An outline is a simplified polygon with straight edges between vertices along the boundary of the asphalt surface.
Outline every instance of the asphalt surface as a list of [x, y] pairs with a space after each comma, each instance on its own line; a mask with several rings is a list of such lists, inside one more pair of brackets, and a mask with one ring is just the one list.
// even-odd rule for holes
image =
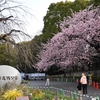
[[[75, 91], [77, 95], [78, 98], [78, 94], [77, 85], [79, 83], [73, 82], [66, 82], [54, 81], [50, 81], [50, 85], [49, 86], [45, 86], [46, 81], [41, 81], [35, 80], [33, 81], [29, 81], [29, 86], [33, 87], [34, 88], [43, 88], [50, 89], [52, 86], [53, 91], [56, 91], [54, 92], [58, 91], [58, 92], [62, 89], [64, 94], [68, 96], [71, 96], [71, 93], [73, 97]], [[92, 86], [88, 86], [88, 90], [87, 88], [88, 92], [88, 94], [86, 95], [82, 95], [82, 100], [99, 100], [100, 96], [100, 89], [97, 89]], [[94, 98], [96, 99], [93, 99]]]

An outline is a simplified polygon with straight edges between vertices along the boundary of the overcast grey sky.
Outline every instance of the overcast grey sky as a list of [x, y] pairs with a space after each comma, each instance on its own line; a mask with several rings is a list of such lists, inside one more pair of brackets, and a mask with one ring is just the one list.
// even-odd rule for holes
[[[43, 18], [46, 14], [48, 8], [51, 3], [56, 3], [62, 1], [66, 1], [64, 0], [19, 0], [22, 4], [30, 8], [32, 12], [31, 13], [36, 17], [31, 20], [29, 20], [29, 25], [27, 27], [27, 32], [33, 37], [36, 35], [40, 34], [41, 31], [43, 27]], [[71, 1], [75, 1], [73, 0], [68, 0]]]

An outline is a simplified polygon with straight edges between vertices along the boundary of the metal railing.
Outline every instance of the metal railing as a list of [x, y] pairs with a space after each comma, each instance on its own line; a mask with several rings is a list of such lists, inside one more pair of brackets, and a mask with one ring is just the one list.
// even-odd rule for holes
[[85, 95], [79, 94], [75, 92], [77, 91], [72, 92], [74, 91], [65, 90], [58, 88], [50, 86], [51, 87], [33, 87], [35, 88], [44, 89], [48, 91], [56, 92], [58, 94], [66, 96], [71, 98], [75, 100], [99, 100], [99, 97], [98, 96], [96, 97]]

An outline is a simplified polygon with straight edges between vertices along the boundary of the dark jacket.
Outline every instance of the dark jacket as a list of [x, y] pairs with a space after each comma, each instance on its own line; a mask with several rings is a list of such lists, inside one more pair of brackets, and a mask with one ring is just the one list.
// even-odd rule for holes
[[82, 86], [80, 82], [79, 81], [77, 88], [78, 90], [82, 90]]

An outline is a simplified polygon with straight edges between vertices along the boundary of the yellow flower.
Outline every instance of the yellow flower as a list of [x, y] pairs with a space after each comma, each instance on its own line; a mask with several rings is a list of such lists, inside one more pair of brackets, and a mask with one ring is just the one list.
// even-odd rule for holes
[[22, 91], [16, 90], [18, 89], [15, 89], [11, 90], [7, 90], [2, 96], [3, 100], [15, 100], [16, 98], [17, 97], [18, 97], [23, 95]]

